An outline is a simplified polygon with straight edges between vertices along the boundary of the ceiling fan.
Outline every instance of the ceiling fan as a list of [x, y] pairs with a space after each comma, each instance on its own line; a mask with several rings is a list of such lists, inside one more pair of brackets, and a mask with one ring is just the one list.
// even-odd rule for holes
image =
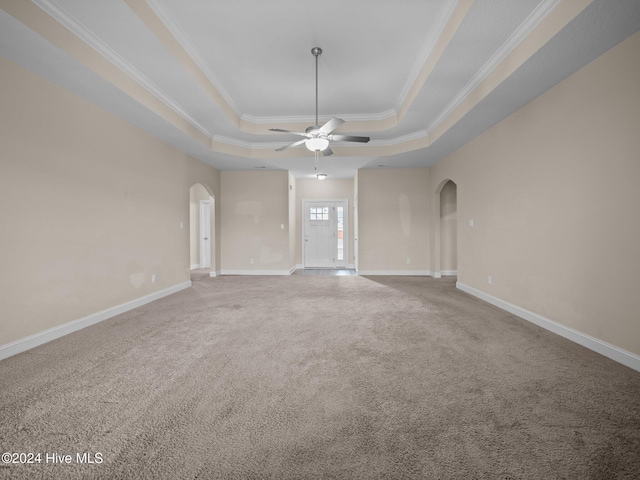
[[298, 132], [275, 128], [269, 129], [270, 131], [293, 134], [305, 137], [306, 138], [279, 148], [275, 151], [282, 151], [289, 148], [304, 145], [311, 151], [316, 153], [317, 159], [317, 152], [321, 152], [325, 157], [334, 154], [329, 145], [330, 141], [341, 141], [367, 143], [371, 139], [368, 137], [343, 135], [331, 133], [346, 121], [339, 118], [333, 117], [323, 125], [319, 127], [318, 116], [318, 58], [322, 53], [322, 49], [318, 47], [313, 47], [310, 52], [315, 56], [316, 64], [316, 102], [315, 125], [309, 127], [303, 132]]

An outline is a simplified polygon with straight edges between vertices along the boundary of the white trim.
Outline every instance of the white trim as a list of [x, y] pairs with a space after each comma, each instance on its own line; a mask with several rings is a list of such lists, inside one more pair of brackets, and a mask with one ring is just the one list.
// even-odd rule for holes
[[[267, 124], [299, 123], [308, 124], [315, 124], [315, 117], [309, 115], [299, 116], [282, 116], [260, 117], [244, 113], [240, 116], [241, 120], [260, 125]], [[347, 122], [362, 121], [382, 121], [397, 115], [396, 109], [389, 109], [383, 112], [368, 114], [360, 114], [338, 113], [332, 116], [321, 115], [318, 119], [319, 123], [322, 124], [334, 117], [341, 118]]]
[[[256, 143], [233, 138], [215, 134], [211, 137], [213, 142], [218, 142], [243, 148], [250, 149], [260, 149], [273, 148], [276, 143], [272, 142], [268, 142]], [[282, 142], [277, 144], [281, 147]]]
[[[374, 139], [367, 143], [368, 146], [383, 147], [388, 147], [403, 143], [428, 137], [428, 132], [425, 130], [421, 130], [416, 132], [411, 133], [401, 136], [385, 140], [381, 139], [376, 140]], [[337, 145], [342, 144], [346, 144], [346, 142], [333, 142]]]
[[[314, 270], [355, 270], [355, 268], [354, 264], [348, 264], [344, 267], [330, 267], [320, 268], [322, 267], [314, 268], [312, 267], [309, 269]], [[305, 269], [303, 265], [298, 264], [294, 267], [293, 267], [291, 271], [292, 273], [296, 271], [297, 270], [303, 270]]]
[[373, 276], [381, 275], [392, 276], [434, 276], [432, 271], [426, 270], [358, 270], [358, 275]]
[[524, 21], [510, 36], [505, 42], [476, 73], [472, 79], [465, 86], [453, 99], [436, 118], [426, 130], [430, 134], [486, 79], [515, 48], [534, 30], [539, 23], [551, 13], [562, 0], [544, 0], [538, 5]]
[[[198, 227], [199, 239], [199, 248], [200, 268], [211, 268], [212, 259], [211, 256], [211, 248], [213, 244], [212, 236], [211, 215], [211, 203], [210, 199], [200, 199], [199, 204], [199, 223]], [[208, 249], [209, 250], [208, 254], [209, 260], [208, 264], [202, 261], [207, 252], [206, 243], [203, 233], [203, 225], [207, 222], [209, 226], [208, 232], [204, 232], [204, 233], [208, 235], [209, 242]], [[206, 213], [209, 217], [208, 222], [206, 221]], [[207, 209], [204, 205], [208, 205]], [[208, 209], [208, 213], [204, 211]]]
[[[306, 247], [305, 237], [307, 222], [307, 208], [308, 204], [313, 204], [317, 203], [330, 204], [334, 209], [337, 207], [343, 206], [343, 247], [344, 265], [335, 265], [332, 267], [308, 267], [311, 268], [348, 268], [347, 263], [349, 256], [349, 235], [350, 233], [348, 228], [349, 220], [349, 200], [345, 198], [336, 198], [332, 199], [302, 199], [301, 220], [302, 224], [300, 239], [303, 265], [302, 268], [307, 267], [304, 265], [305, 261]], [[337, 217], [336, 215], [334, 227], [337, 227]], [[333, 263], [338, 263], [337, 258]]]
[[209, 68], [206, 62], [184, 32], [172, 18], [165, 7], [160, 0], [146, 0], [149, 6], [182, 47], [187, 54], [194, 62], [225, 101], [238, 117], [242, 114], [232, 98]]
[[[372, 140], [366, 144], [355, 144], [343, 141], [332, 141], [331, 145], [340, 146], [350, 146], [355, 148], [374, 147], [389, 147], [428, 137], [426, 129], [411, 133], [390, 139], [384, 139]], [[211, 137], [212, 141], [247, 149], [255, 150], [266, 149], [275, 149], [289, 144], [281, 141], [271, 142], [251, 142], [215, 134]]]
[[289, 275], [291, 274], [289, 270], [222, 270], [220, 274], [223, 275], [266, 275], [264, 276], [271, 275]]
[[424, 44], [409, 76], [402, 90], [399, 98], [396, 104], [395, 110], [400, 111], [409, 93], [413, 87], [418, 77], [425, 66], [425, 64], [430, 57], [436, 44], [453, 13], [458, 2], [457, 0], [449, 0], [442, 5], [437, 18], [433, 26], [429, 31]]
[[190, 265], [190, 270], [193, 270], [201, 268], [200, 264], [194, 264]]
[[441, 276], [457, 276], [457, 270], [443, 270], [440, 272]]
[[220, 276], [220, 272], [218, 271], [210, 271], [209, 276], [215, 278], [215, 277]]
[[114, 66], [127, 75], [153, 96], [164, 104], [210, 139], [212, 134], [201, 124], [192, 117], [176, 102], [144, 75], [86, 27], [74, 19], [70, 14], [50, 0], [33, 0], [35, 4], [39, 7], [101, 55], [111, 62]]
[[490, 295], [460, 282], [456, 282], [456, 287], [462, 291], [487, 302], [521, 318], [574, 342], [624, 365], [637, 371], [640, 371], [640, 356], [622, 349], [613, 345], [561, 324], [530, 311]]
[[191, 281], [188, 281], [116, 306], [94, 313], [82, 318], [63, 324], [7, 344], [0, 346], [0, 360], [4, 359], [31, 349], [84, 328], [98, 323], [149, 303], [187, 288], [191, 287]]

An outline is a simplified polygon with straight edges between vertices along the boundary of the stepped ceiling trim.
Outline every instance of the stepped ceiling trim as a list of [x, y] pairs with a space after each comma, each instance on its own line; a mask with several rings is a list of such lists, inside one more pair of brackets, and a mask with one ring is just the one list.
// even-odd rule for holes
[[[266, 16], [262, 25], [254, 14], [252, 22], [241, 24], [251, 14], [238, 3], [211, 3], [204, 0], [115, 0], [111, 3], [92, 4], [70, 0], [36, 0], [21, 2], [0, 0], [0, 8], [19, 23], [11, 24], [12, 35], [19, 37], [25, 27], [43, 39], [26, 66], [46, 57], [48, 48], [52, 56], [66, 55], [65, 69], [50, 76], [65, 88], [74, 88], [73, 69], [76, 64], [79, 72], [91, 71], [116, 89], [88, 89], [91, 95], [106, 95], [94, 102], [110, 110], [110, 91], [129, 97], [128, 120], [213, 166], [247, 168], [253, 159], [269, 159], [273, 168], [290, 164], [286, 159], [307, 158], [309, 153], [302, 148], [276, 153], [275, 149], [291, 142], [268, 131], [273, 127], [302, 132], [316, 119], [310, 114], [286, 114], [287, 107], [275, 101], [264, 105], [276, 106], [273, 115], [256, 115], [244, 110], [248, 98], [261, 100], [257, 89], [252, 97], [232, 98], [253, 86], [248, 79], [266, 77], [270, 81], [265, 90], [281, 96], [290, 72], [306, 71], [306, 65], [282, 53], [277, 64], [262, 62], [265, 71], [255, 71], [229, 56], [233, 50], [219, 49], [232, 64], [210, 63], [216, 58], [206, 48], [206, 23], [200, 22], [198, 35], [193, 36], [190, 13], [217, 12], [225, 22], [236, 17], [239, 23], [234, 41], [242, 43], [244, 53], [253, 40], [287, 47], [269, 24], [289, 3], [283, 0], [253, 6]], [[369, 144], [335, 144], [335, 158], [359, 157], [373, 165], [380, 164], [378, 157], [393, 157], [383, 163], [391, 165], [429, 165], [450, 150], [475, 135], [500, 119], [478, 116], [478, 108], [509, 113], [544, 91], [520, 81], [520, 89], [514, 89], [512, 80], [524, 66], [548, 87], [572, 72], [557, 73], [559, 52], [572, 52], [571, 60], [580, 56], [572, 71], [594, 58], [586, 50], [595, 37], [610, 47], [640, 29], [640, 6], [632, 2], [610, 4], [603, 0], [523, 0], [501, 6], [498, 1], [436, 0], [429, 4], [409, 2], [393, 8], [409, 8], [408, 12], [428, 12], [424, 31], [412, 31], [412, 42], [400, 68], [375, 64], [376, 54], [364, 51], [361, 60], [345, 45], [349, 55], [327, 57], [327, 80], [336, 77], [336, 70], [344, 76], [333, 84], [333, 94], [365, 87], [368, 95], [377, 95], [375, 87], [393, 75], [394, 89], [380, 90], [380, 101], [368, 105], [346, 101], [356, 108], [337, 111], [343, 100], [333, 102], [334, 112], [321, 112], [322, 124], [335, 115], [347, 121], [340, 133], [372, 134]], [[383, 0], [353, 0], [354, 32], [346, 32], [345, 40], [356, 44], [360, 35], [375, 34], [368, 24], [384, 27], [379, 16], [364, 7], [391, 8]], [[328, 43], [344, 39], [326, 18], [314, 35]], [[487, 107], [487, 101], [508, 88], [510, 105]], [[223, 81], [233, 80], [238, 65], [251, 75], [227, 91]], [[290, 43], [309, 42], [309, 34], [296, 39], [295, 34], [308, 33], [308, 25], [292, 26]], [[299, 97], [290, 99], [295, 107], [289, 112], [305, 112], [304, 88], [299, 88]], [[312, 0], [296, 2], [298, 20], [313, 10]], [[408, 46], [390, 36], [385, 57]], [[37, 73], [45, 76], [54, 63], [43, 61]], [[20, 43], [20, 38], [4, 39], [4, 51]], [[133, 49], [118, 37], [113, 25], [119, 25]], [[275, 74], [285, 61], [287, 76]], [[376, 110], [370, 106], [388, 104], [391, 108]], [[252, 38], [252, 27], [257, 27], [261, 35]], [[571, 42], [571, 50], [563, 50], [563, 42]], [[358, 69], [367, 73], [364, 85]], [[473, 117], [476, 127], [462, 120]], [[475, 41], [489, 36], [492, 43]], [[20, 64], [19, 54], [9, 56]], [[308, 22], [319, 20], [310, 14]], [[441, 147], [428, 149], [438, 141]], [[149, 61], [139, 62], [148, 53]], [[255, 111], [267, 112], [263, 105]], [[288, 29], [287, 21], [278, 25]], [[169, 128], [176, 132], [166, 137]], [[266, 47], [263, 56], [270, 58]], [[115, 105], [111, 113], [119, 114]]]

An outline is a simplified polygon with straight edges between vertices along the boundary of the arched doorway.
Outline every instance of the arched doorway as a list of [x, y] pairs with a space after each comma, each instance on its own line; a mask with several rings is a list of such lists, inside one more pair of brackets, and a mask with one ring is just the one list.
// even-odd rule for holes
[[215, 245], [215, 199], [209, 188], [202, 184], [196, 183], [190, 189], [190, 220], [189, 224], [190, 238], [190, 253], [189, 251], [190, 270], [199, 274], [208, 273], [208, 276], [216, 276]]
[[440, 268], [441, 276], [448, 276], [457, 275], [457, 186], [453, 181], [449, 180], [443, 187], [440, 193]]
[[457, 184], [450, 179], [446, 179], [441, 182], [436, 190], [434, 201], [436, 219], [434, 223], [433, 275], [436, 279], [445, 276], [450, 276], [457, 275], [458, 270], [457, 253]]

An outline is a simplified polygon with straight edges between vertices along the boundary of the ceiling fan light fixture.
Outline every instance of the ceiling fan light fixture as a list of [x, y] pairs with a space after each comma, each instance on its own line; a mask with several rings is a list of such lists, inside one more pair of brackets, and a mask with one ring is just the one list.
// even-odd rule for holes
[[322, 180], [326, 179], [328, 175], [323, 173], [319, 173], [321, 174], [317, 174], [317, 178], [318, 180]]
[[304, 132], [300, 132], [276, 128], [270, 128], [269, 131], [293, 134], [307, 138], [305, 138], [276, 149], [276, 151], [282, 151], [289, 148], [305, 145], [308, 150], [316, 153], [316, 163], [318, 152], [323, 152], [323, 156], [330, 156], [334, 153], [330, 146], [330, 140], [367, 143], [371, 139], [368, 137], [346, 135], [334, 135], [333, 132], [341, 126], [345, 121], [339, 118], [333, 117], [322, 126], [319, 125], [318, 116], [318, 56], [322, 53], [322, 49], [318, 47], [314, 47], [310, 52], [315, 56], [316, 72], [315, 92], [316, 96], [315, 115], [315, 124], [307, 128]]
[[329, 140], [325, 138], [314, 137], [309, 139], [305, 141], [306, 148], [313, 152], [316, 151], [322, 151], [326, 149], [329, 145]]

